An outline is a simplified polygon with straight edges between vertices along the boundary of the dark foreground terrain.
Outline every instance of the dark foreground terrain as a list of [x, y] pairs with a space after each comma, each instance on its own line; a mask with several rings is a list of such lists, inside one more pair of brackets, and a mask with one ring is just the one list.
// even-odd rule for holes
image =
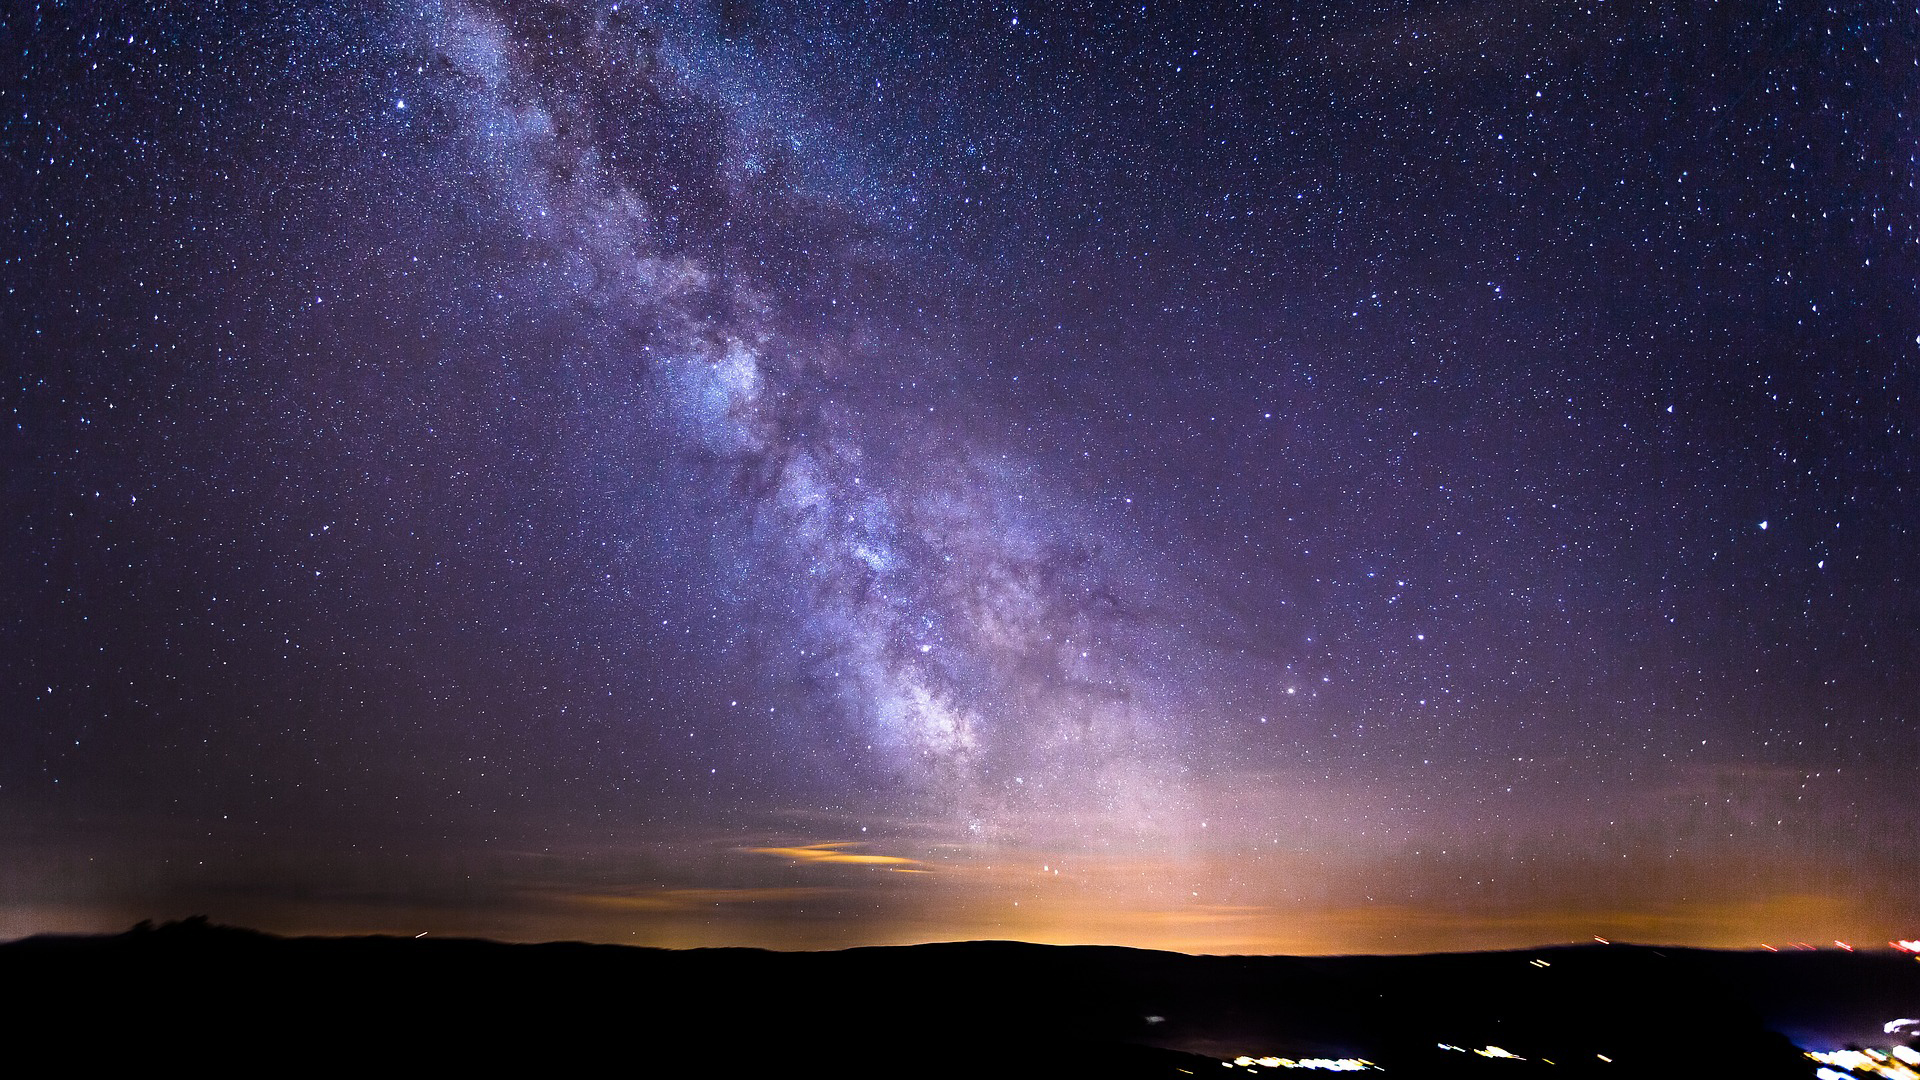
[[575, 944], [519, 945], [431, 938], [283, 938], [191, 920], [104, 938], [35, 938], [0, 946], [0, 975], [15, 1049], [53, 1050], [69, 1070], [185, 1068], [223, 1074], [448, 1072], [457, 1069], [566, 1075], [611, 1069], [624, 1076], [964, 1075], [1143, 1076], [1319, 1075], [1272, 1062], [1234, 1069], [1221, 1063], [1238, 1055], [1365, 1060], [1396, 1076], [1813, 1077], [1815, 1066], [1796, 1049], [1887, 1042], [1883, 1022], [1920, 1013], [1920, 962], [1890, 953], [1739, 953], [1616, 945], [1419, 957], [1201, 957], [1127, 949], [984, 942], [792, 954], [740, 949], [673, 951]]

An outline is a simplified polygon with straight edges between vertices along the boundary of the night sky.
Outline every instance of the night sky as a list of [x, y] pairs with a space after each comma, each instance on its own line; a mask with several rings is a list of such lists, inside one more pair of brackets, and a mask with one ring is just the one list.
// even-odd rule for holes
[[408, 2], [369, 5], [20, 3], [0, 15], [0, 938], [195, 914], [268, 929], [811, 948], [985, 937], [1233, 952], [1405, 952], [1611, 938], [1706, 945], [1887, 940], [1920, 932], [1920, 496], [1920, 13], [1908, 5], [1514, 0], [1115, 5]]

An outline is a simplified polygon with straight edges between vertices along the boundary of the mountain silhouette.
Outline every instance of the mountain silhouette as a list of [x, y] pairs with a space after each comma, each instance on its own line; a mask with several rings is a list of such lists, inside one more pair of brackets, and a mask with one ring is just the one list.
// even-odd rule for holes
[[323, 1073], [471, 1069], [573, 1073], [606, 1068], [674, 1076], [1017, 1075], [1159, 1077], [1296, 1073], [1261, 1064], [1230, 1066], [1235, 1056], [1366, 1060], [1389, 1074], [1426, 1077], [1673, 1076], [1813, 1077], [1815, 1068], [1794, 1044], [1824, 1049], [1877, 1039], [1881, 1024], [1920, 1005], [1920, 963], [1890, 953], [1794, 952], [1778, 954], [1606, 945], [1470, 954], [1332, 957], [1197, 956], [1123, 948], [988, 941], [793, 953], [743, 949], [666, 950], [574, 943], [527, 945], [456, 939], [282, 937], [193, 919], [108, 937], [33, 937], [0, 946], [0, 977], [19, 999], [8, 1011], [17, 1043], [57, 1048], [76, 1067], [151, 1067], [163, 1063], [219, 1072]]

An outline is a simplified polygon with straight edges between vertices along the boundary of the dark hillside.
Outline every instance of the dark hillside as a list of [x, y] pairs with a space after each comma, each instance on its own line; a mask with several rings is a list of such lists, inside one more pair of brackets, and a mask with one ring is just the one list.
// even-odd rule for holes
[[[978, 942], [798, 954], [739, 949], [670, 951], [578, 944], [515, 945], [452, 939], [284, 938], [193, 921], [103, 938], [37, 938], [0, 947], [0, 978], [17, 993], [13, 1029], [35, 1044], [61, 1046], [76, 1067], [172, 1063], [267, 1072], [460, 1067], [571, 1072], [608, 1064], [675, 1075], [786, 1076], [824, 1066], [838, 1076], [992, 1071], [1004, 1075], [1182, 1076], [1240, 1055], [1369, 1059], [1391, 1073], [1424, 1076], [1812, 1076], [1813, 1069], [1780, 1032], [1822, 1048], [1866, 1036], [1920, 1002], [1920, 963], [1886, 954], [1756, 954], [1614, 946], [1459, 955], [1323, 958], [1189, 956], [1127, 949]], [[1496, 1046], [1524, 1061], [1473, 1053]]]

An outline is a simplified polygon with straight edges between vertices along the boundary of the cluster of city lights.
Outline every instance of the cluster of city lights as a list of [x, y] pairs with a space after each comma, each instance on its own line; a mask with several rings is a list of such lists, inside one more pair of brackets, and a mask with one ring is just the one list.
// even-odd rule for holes
[[1353, 1058], [1313, 1058], [1297, 1059], [1272, 1056], [1255, 1057], [1242, 1055], [1229, 1062], [1221, 1062], [1226, 1067], [1244, 1067], [1251, 1071], [1257, 1068], [1284, 1069], [1303, 1069], [1336, 1072], [1353, 1072], [1380, 1069], [1368, 1060]]
[[1470, 1050], [1464, 1047], [1446, 1043], [1437, 1044], [1439, 1049], [1464, 1053], [1470, 1053], [1483, 1058], [1515, 1060], [1526, 1060], [1525, 1058], [1497, 1046], [1488, 1046]]
[[[1778, 953], [1786, 950], [1815, 951], [1823, 947], [1806, 942], [1791, 942], [1781, 946], [1762, 942], [1758, 947], [1766, 951]], [[1887, 942], [1894, 950], [1910, 954], [1920, 954], [1920, 939], [1902, 939]], [[1846, 941], [1835, 939], [1832, 943], [1833, 947], [1848, 952], [1854, 952], [1857, 947]]]
[[[1895, 1046], [1890, 1049], [1846, 1049], [1830, 1051], [1805, 1051], [1805, 1057], [1819, 1066], [1815, 1074], [1819, 1080], [1920, 1080], [1920, 1049], [1908, 1046]], [[1242, 1055], [1220, 1064], [1227, 1068], [1243, 1068], [1252, 1073], [1260, 1069], [1299, 1069], [1336, 1072], [1384, 1071], [1384, 1067], [1360, 1058], [1294, 1058]], [[1436, 1045], [1440, 1049], [1489, 1059], [1523, 1061], [1528, 1059], [1498, 1046], [1472, 1048], [1442, 1042]], [[1886, 1034], [1896, 1036], [1908, 1029], [1920, 1035], [1920, 1019], [1903, 1018], [1890, 1021], [1883, 1025]], [[1891, 943], [1902, 951], [1920, 955], [1920, 940]], [[1595, 1054], [1599, 1062], [1612, 1063], [1613, 1059], [1605, 1054]], [[1554, 1065], [1554, 1060], [1541, 1058], [1543, 1064]]]
[[1906, 1046], [1896, 1046], [1889, 1051], [1848, 1049], [1826, 1052], [1807, 1052], [1807, 1057], [1822, 1066], [1815, 1072], [1819, 1080], [1856, 1080], [1861, 1077], [1878, 1077], [1887, 1080], [1920, 1080], [1920, 1052]]
[[[1806, 1057], [1820, 1066], [1816, 1073], [1818, 1080], [1863, 1080], [1868, 1077], [1883, 1080], [1920, 1080], [1920, 1051], [1903, 1045], [1885, 1051], [1874, 1049], [1859, 1050], [1849, 1049], [1822, 1052], [1806, 1051]], [[1251, 1072], [1261, 1069], [1301, 1069], [1335, 1072], [1384, 1071], [1383, 1067], [1362, 1058], [1292, 1058], [1243, 1055], [1221, 1065], [1228, 1068], [1244, 1068]], [[1523, 1061], [1527, 1059], [1495, 1045], [1472, 1049], [1440, 1042], [1440, 1049], [1472, 1054], [1484, 1058]], [[1597, 1055], [1602, 1062], [1612, 1062], [1606, 1055]]]

